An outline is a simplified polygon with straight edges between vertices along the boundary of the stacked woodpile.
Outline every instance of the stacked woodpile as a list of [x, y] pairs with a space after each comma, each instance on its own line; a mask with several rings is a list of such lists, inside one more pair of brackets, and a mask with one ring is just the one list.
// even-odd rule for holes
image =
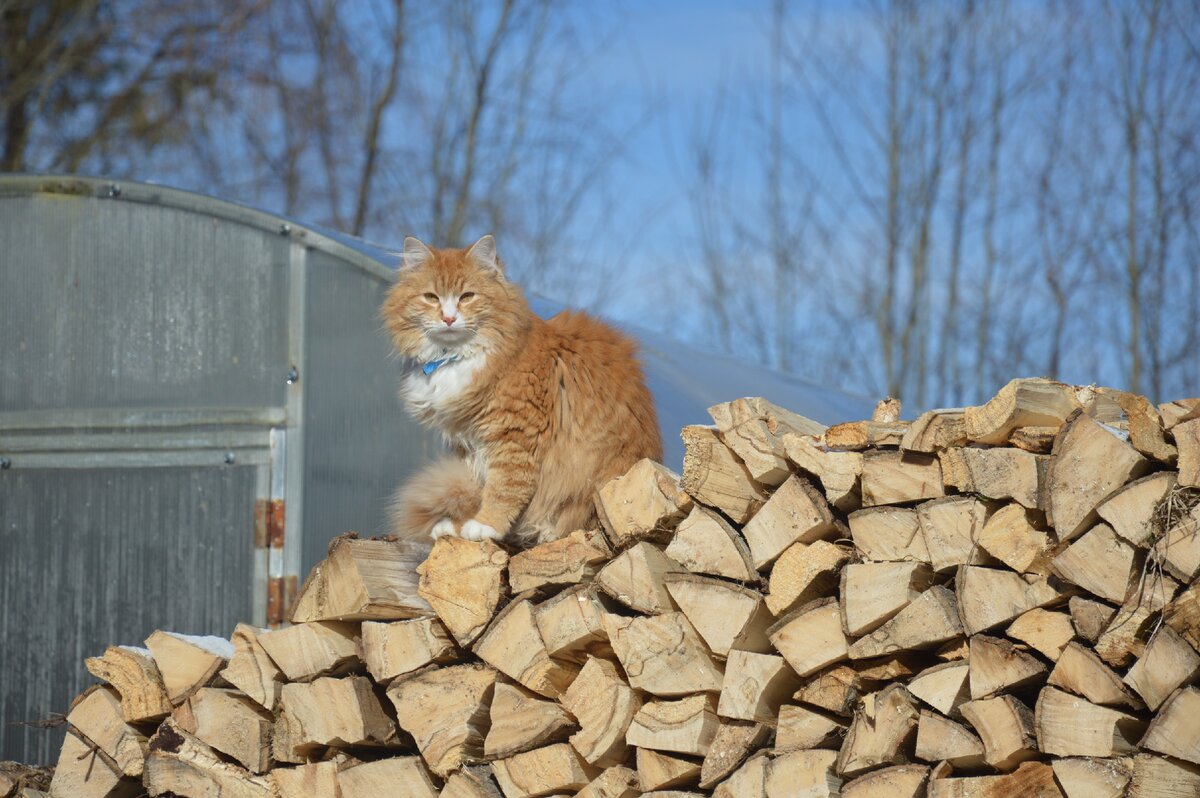
[[843, 795], [847, 797], [1200, 796], [1200, 399], [1154, 407], [1138, 395], [1022, 379], [981, 407], [928, 412], [910, 424], [886, 401], [871, 420], [827, 428], [755, 398], [712, 407], [713, 426], [686, 427], [683, 476], [646, 460], [597, 492], [601, 527], [514, 554], [492, 543], [443, 538], [428, 552], [394, 541], [341, 537], [304, 585], [287, 628], [268, 631], [240, 625], [229, 641], [156, 632], [142, 648], [113, 647], [86, 665], [103, 682], [76, 700], [51, 796], [381, 797], [385, 796], [627, 798], [634, 795], [758, 798]]

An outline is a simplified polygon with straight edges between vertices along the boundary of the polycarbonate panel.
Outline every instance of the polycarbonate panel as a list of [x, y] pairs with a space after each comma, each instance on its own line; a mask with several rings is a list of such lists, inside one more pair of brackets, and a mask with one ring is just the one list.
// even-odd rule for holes
[[385, 505], [401, 480], [439, 449], [440, 442], [405, 415], [398, 396], [400, 370], [378, 316], [378, 309], [390, 284], [327, 254], [309, 250], [308, 259], [306, 367], [301, 379], [306, 382], [304, 438], [305, 442], [304, 531], [301, 579], [325, 554], [330, 538], [350, 529], [370, 536], [386, 532]]
[[132, 407], [211, 406], [279, 406], [284, 403], [286, 359], [287, 238], [250, 226], [161, 205], [69, 194], [0, 196], [0, 337], [5, 353], [0, 359], [0, 411]]
[[48, 730], [15, 725], [13, 721], [39, 721], [68, 710], [72, 698], [93, 681], [82, 664], [85, 657], [101, 654], [110, 643], [140, 645], [155, 629], [229, 636], [237, 622], [251, 619], [255, 468], [232, 466], [201, 468], [164, 467], [104, 470], [0, 470], [0, 671], [0, 759], [32, 763], [53, 763], [63, 738], [63, 728]]

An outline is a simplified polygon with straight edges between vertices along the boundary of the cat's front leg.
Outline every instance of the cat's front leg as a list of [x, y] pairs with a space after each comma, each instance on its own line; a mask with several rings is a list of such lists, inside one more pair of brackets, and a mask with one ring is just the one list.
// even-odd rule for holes
[[459, 533], [461, 537], [471, 540], [496, 539], [503, 538], [532, 499], [537, 487], [537, 469], [535, 460], [528, 450], [512, 442], [497, 447], [489, 453], [485, 483], [480, 508], [474, 517], [463, 524]]

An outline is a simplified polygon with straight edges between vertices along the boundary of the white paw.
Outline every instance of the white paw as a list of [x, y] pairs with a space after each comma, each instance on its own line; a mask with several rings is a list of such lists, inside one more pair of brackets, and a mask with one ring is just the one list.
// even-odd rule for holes
[[502, 537], [495, 529], [487, 525], [481, 523], [474, 519], [470, 519], [463, 524], [459, 534], [462, 538], [473, 541], [480, 541], [486, 539], [496, 540]]
[[448, 518], [444, 518], [433, 525], [431, 532], [431, 537], [435, 540], [444, 536], [454, 536], [458, 533], [452, 520]]

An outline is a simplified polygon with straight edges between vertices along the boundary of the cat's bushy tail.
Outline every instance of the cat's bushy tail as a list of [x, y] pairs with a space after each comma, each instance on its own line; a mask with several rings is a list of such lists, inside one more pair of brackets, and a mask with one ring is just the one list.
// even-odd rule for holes
[[401, 486], [393, 496], [389, 509], [389, 517], [392, 533], [403, 539], [428, 541], [434, 524], [447, 517], [459, 525], [476, 515], [480, 505], [482, 489], [467, 462], [461, 458], [449, 457], [434, 462], [416, 474]]

